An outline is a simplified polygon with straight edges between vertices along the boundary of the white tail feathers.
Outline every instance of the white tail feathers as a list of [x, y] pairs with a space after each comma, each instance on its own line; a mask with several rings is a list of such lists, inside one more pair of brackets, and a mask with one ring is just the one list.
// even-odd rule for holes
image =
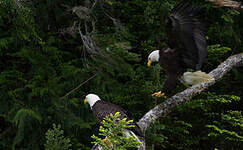
[[139, 138], [131, 131], [126, 129], [124, 129], [124, 136], [127, 137], [132, 136], [140, 142], [141, 142]]
[[185, 72], [182, 77], [182, 79], [181, 77], [183, 83], [185, 83], [189, 85], [193, 85], [204, 82], [210, 82], [214, 80], [214, 79], [211, 75], [204, 73], [206, 72], [197, 71], [195, 72]]
[[146, 146], [142, 144], [145, 144], [140, 140], [138, 136], [133, 133], [132, 131], [125, 129], [124, 128], [124, 132], [123, 132], [125, 137], [133, 136], [136, 140], [140, 142], [140, 147], [144, 147]]

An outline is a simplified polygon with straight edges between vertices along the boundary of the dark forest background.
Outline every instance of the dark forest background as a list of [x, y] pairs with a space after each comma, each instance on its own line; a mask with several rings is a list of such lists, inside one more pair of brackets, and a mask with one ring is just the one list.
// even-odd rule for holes
[[[158, 64], [150, 68], [146, 67], [147, 57], [151, 51], [165, 47], [164, 16], [180, 1], [162, 0], [57, 0], [0, 0], [0, 118], [0, 149], [6, 150], [11, 149], [24, 149], [37, 150], [45, 148], [47, 130], [52, 128], [54, 124], [60, 124], [66, 138], [70, 139], [71, 149], [89, 150], [92, 146], [92, 134], [98, 135], [99, 125], [93, 116], [89, 106], [83, 104], [84, 97], [90, 93], [95, 93], [103, 99], [121, 106], [129, 111], [137, 120], [157, 104], [163, 102], [163, 98], [153, 98], [151, 94], [161, 89], [166, 78], [165, 73]], [[239, 67], [234, 69], [213, 86], [188, 102], [179, 107], [169, 115], [155, 122], [146, 132], [146, 142], [148, 150], [173, 149], [221, 149], [243, 149], [243, 120], [242, 109], [243, 103], [242, 99], [243, 93], [243, 68]], [[205, 17], [210, 25], [207, 37], [208, 47], [208, 56], [201, 71], [209, 72], [216, 67], [229, 56], [243, 52], [243, 12], [227, 8], [213, 8], [211, 3], [200, 0], [194, 0], [190, 2], [205, 8]], [[93, 78], [76, 90], [67, 95], [67, 93], [93, 76]], [[186, 86], [179, 84], [173, 94], [183, 90]]]

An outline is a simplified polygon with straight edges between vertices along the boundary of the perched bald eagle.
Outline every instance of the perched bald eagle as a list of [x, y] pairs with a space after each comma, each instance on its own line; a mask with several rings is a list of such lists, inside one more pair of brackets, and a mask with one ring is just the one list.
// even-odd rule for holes
[[[133, 132], [132, 135], [136, 134], [137, 135], [141, 137], [143, 137], [143, 134], [140, 128], [136, 123], [132, 117], [127, 113], [127, 111], [120, 107], [114, 104], [101, 100], [98, 95], [92, 94], [88, 94], [85, 99], [84, 101], [85, 105], [87, 103], [89, 103], [90, 106], [92, 111], [93, 111], [93, 114], [101, 125], [103, 120], [106, 116], [110, 116], [110, 114], [114, 114], [113, 115], [117, 112], [121, 113], [120, 114], [120, 119], [128, 118], [126, 119], [128, 120], [133, 120], [132, 125], [134, 125], [135, 126], [128, 129]], [[135, 138], [137, 138], [136, 136]]]
[[[147, 65], [150, 66], [152, 62], [159, 62], [160, 66], [163, 67], [168, 77], [164, 84], [162, 91], [152, 94], [158, 97], [164, 96], [164, 92], [168, 95], [176, 86], [177, 79], [181, 79], [182, 75], [187, 71], [188, 67], [197, 71], [201, 68], [204, 61], [207, 55], [207, 45], [205, 36], [208, 30], [208, 26], [202, 18], [203, 14], [202, 9], [197, 6], [193, 6], [188, 4], [188, 2], [184, 1], [176, 6], [172, 11], [171, 16], [166, 16], [165, 21], [165, 29], [167, 37], [167, 45], [169, 46], [161, 50], [156, 50], [151, 53], [148, 57], [148, 61]], [[200, 72], [198, 72], [192, 75], [197, 78], [193, 79], [202, 78]], [[211, 80], [211, 77], [206, 75], [202, 71], [204, 77], [209, 77]], [[185, 82], [186, 81], [191, 80], [183, 78]], [[192, 77], [187, 75], [183, 77]]]

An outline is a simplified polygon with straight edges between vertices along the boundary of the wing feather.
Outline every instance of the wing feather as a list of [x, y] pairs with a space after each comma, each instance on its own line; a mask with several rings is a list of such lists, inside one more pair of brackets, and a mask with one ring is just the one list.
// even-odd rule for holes
[[183, 62], [187, 65], [186, 66], [197, 70], [200, 69], [206, 57], [207, 53], [207, 47], [205, 35], [206, 35], [208, 28], [207, 24], [201, 19], [202, 17], [202, 9], [197, 6], [193, 6], [189, 5], [189, 3], [185, 1], [183, 1], [175, 7], [172, 11], [171, 15], [167, 17], [166, 22], [166, 30], [168, 37], [168, 43], [169, 47], [173, 48], [176, 47], [179, 51], [182, 57]]

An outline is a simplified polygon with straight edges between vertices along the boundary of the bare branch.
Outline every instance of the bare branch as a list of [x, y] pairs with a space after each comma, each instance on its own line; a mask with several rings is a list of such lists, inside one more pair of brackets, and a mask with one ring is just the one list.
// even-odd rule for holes
[[57, 32], [59, 35], [64, 37], [65, 39], [65, 34], [69, 34], [70, 35], [74, 38], [76, 38], [76, 36], [78, 29], [77, 24], [76, 26], [77, 22], [75, 20], [73, 24], [73, 25], [69, 27], [61, 29], [60, 28], [58, 32]]
[[124, 28], [121, 23], [120, 20], [114, 18], [110, 15], [109, 14], [108, 12], [105, 11], [107, 10], [103, 10], [105, 15], [112, 20], [115, 27], [116, 28], [116, 32], [118, 32], [124, 30]]
[[80, 28], [81, 28], [80, 26], [80, 22], [79, 24], [79, 28], [78, 26], [79, 33], [85, 49], [84, 50], [91, 54], [96, 54], [98, 55], [101, 51], [99, 47], [97, 46], [95, 42], [91, 36], [91, 33], [89, 33], [87, 28], [87, 24], [85, 22], [85, 30], [86, 34], [83, 34]]
[[97, 75], [97, 73], [95, 74], [85, 81], [80, 84], [69, 92], [60, 98], [61, 99], [63, 99], [68, 96], [72, 93], [78, 89], [83, 85], [92, 79]]
[[91, 8], [90, 7], [91, 11], [92, 11], [95, 7], [97, 4], [98, 0], [95, 0]]
[[234, 1], [230, 0], [205, 0], [211, 2], [212, 2], [216, 4], [214, 7], [218, 8], [223, 7], [230, 7], [234, 9], [243, 9], [243, 6], [241, 2]]

